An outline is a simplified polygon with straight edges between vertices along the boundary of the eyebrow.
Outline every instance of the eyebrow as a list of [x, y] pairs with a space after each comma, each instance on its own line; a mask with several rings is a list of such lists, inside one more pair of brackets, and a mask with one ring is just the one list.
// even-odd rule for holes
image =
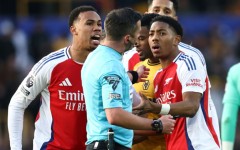
[[156, 30], [149, 30], [149, 32], [156, 32], [154, 31], [158, 32], [162, 31], [166, 31], [166, 29], [161, 29], [163, 28]]
[[102, 23], [102, 21], [101, 20], [97, 20], [89, 19], [84, 22], [93, 22]]

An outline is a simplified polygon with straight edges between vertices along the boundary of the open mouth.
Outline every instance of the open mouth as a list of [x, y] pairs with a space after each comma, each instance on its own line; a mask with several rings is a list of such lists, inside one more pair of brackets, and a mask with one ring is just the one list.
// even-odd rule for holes
[[139, 53], [138, 54], [142, 53], [142, 50], [141, 49], [137, 49], [135, 50]]
[[94, 35], [90, 37], [92, 38], [90, 39], [95, 40], [100, 40], [101, 36], [99, 35]]
[[154, 50], [157, 50], [161, 47], [159, 46], [155, 45], [157, 46], [152, 46], [153, 51]]
[[91, 36], [91, 39], [94, 45], [99, 45], [100, 43], [101, 36], [96, 34], [96, 35]]

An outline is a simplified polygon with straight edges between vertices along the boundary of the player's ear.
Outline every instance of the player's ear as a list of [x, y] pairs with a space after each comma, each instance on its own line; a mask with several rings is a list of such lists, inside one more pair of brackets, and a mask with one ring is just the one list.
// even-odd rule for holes
[[73, 24], [70, 28], [70, 33], [71, 31], [72, 35], [76, 35], [77, 34], [76, 29], [76, 28]]
[[124, 43], [127, 44], [129, 43], [130, 39], [130, 35], [126, 35], [125, 37], [124, 35]]
[[180, 35], [175, 35], [175, 37], [173, 43], [174, 46], [178, 46], [178, 45], [180, 42], [182, 38]]

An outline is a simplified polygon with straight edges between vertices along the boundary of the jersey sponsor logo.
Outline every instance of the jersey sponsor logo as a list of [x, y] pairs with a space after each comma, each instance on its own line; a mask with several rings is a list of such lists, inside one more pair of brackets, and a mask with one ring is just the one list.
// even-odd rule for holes
[[167, 78], [165, 81], [164, 86], [168, 84], [169, 84], [169, 82], [174, 78], [170, 77], [172, 78]]
[[26, 86], [29, 88], [33, 86], [34, 78], [34, 76], [32, 75], [27, 79], [26, 84]]
[[148, 90], [150, 84], [149, 80], [147, 80], [143, 83], [142, 88], [143, 86], [143, 90]]
[[66, 102], [65, 108], [66, 110], [77, 111], [86, 111], [86, 104], [84, 103], [68, 102]]
[[77, 92], [68, 92], [64, 90], [58, 90], [58, 93], [59, 99], [66, 102], [65, 105], [65, 109], [68, 110], [85, 111], [86, 111], [86, 107], [84, 99], [84, 95], [82, 92], [78, 90]]
[[58, 90], [59, 98], [60, 100], [73, 101], [84, 101], [84, 94], [79, 91], [79, 90], [76, 92], [67, 92], [63, 90]]
[[108, 83], [111, 84], [112, 84], [112, 88], [115, 92], [116, 87], [117, 89], [118, 83], [119, 83], [121, 78], [117, 76], [108, 76], [104, 77], [105, 79], [105, 81], [106, 79]]
[[27, 96], [31, 93], [22, 86], [21, 88], [21, 92], [26, 96]]
[[201, 87], [202, 89], [203, 85], [201, 84], [201, 80], [199, 79], [191, 79], [189, 83], [188, 81], [186, 84], [186, 87], [191, 86]]
[[164, 103], [168, 102], [172, 99], [176, 98], [176, 94], [174, 90], [170, 90], [172, 91], [168, 91], [164, 93], [160, 94], [159, 95], [159, 96], [156, 100], [157, 103]]
[[61, 86], [72, 86], [72, 85], [69, 79], [67, 78], [66, 78], [58, 85]]
[[121, 95], [117, 93], [109, 93], [109, 99], [121, 99]]

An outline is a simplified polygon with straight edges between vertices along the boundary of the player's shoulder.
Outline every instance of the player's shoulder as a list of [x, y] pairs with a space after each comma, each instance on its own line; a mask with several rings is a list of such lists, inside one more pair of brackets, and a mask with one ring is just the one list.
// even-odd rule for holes
[[230, 69], [234, 70], [238, 70], [239, 72], [240, 68], [240, 63], [236, 63], [238, 64], [234, 64]]
[[179, 50], [183, 52], [184, 53], [188, 54], [190, 56], [198, 57], [201, 61], [203, 65], [206, 65], [206, 62], [204, 57], [202, 53], [199, 49], [194, 47], [191, 45], [180, 42], [178, 46]]
[[181, 49], [186, 49], [195, 51], [199, 51], [201, 53], [199, 49], [194, 47], [191, 45], [181, 42], [178, 44], [178, 47]]
[[236, 63], [238, 64], [234, 64], [234, 65], [230, 67], [229, 71], [229, 75], [232, 76], [233, 76], [237, 75], [238, 77], [238, 73], [240, 69], [240, 63]]
[[124, 56], [129, 55], [133, 55], [137, 53], [136, 48], [137, 47], [133, 47], [133, 48], [125, 52], [124, 52], [123, 56], [126, 55]]
[[173, 62], [175, 62], [175, 63], [179, 65], [177, 66], [181, 66], [183, 65], [187, 67], [188, 71], [195, 70], [196, 70], [196, 67], [199, 62], [198, 61], [198, 60], [191, 56], [190, 56], [187, 54], [180, 52], [178, 56], [177, 56]]
[[33, 69], [32, 69], [34, 73], [36, 73], [40, 71], [41, 70], [49, 70], [46, 68], [50, 68], [64, 61], [65, 60], [70, 58], [70, 54], [68, 52], [69, 47], [65, 47], [65, 48], [60, 49], [56, 51], [52, 52], [44, 57], [34, 65]]
[[200, 56], [203, 57], [203, 56], [202, 52], [198, 49], [190, 45], [180, 42], [178, 46], [179, 50], [189, 55], [195, 54]]

